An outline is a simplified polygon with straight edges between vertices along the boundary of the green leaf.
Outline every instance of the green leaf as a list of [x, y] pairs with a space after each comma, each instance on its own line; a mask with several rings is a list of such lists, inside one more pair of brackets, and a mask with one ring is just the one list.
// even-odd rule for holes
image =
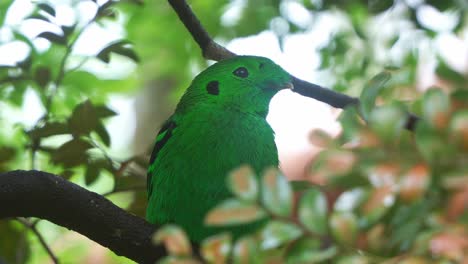
[[319, 241], [311, 238], [307, 238], [301, 240], [294, 244], [294, 245], [290, 250], [286, 258], [286, 263], [290, 264], [301, 263], [328, 263], [325, 261], [329, 260], [338, 254], [338, 249], [334, 246], [329, 247], [325, 249], [317, 248], [321, 245]]
[[37, 5], [38, 8], [44, 11], [52, 16], [55, 16], [56, 13], [54, 8], [51, 6], [45, 3], [41, 3]]
[[71, 116], [68, 121], [68, 124], [72, 133], [75, 135], [89, 134], [92, 131], [99, 125], [99, 121], [94, 108], [93, 104], [88, 100], [76, 106]]
[[261, 232], [261, 241], [260, 245], [263, 250], [266, 250], [279, 247], [293, 241], [303, 235], [303, 231], [299, 227], [294, 224], [277, 220], [273, 220], [268, 223]]
[[468, 81], [466, 77], [449, 67], [443, 60], [444, 59], [439, 59], [439, 63], [436, 69], [436, 74], [443, 78], [443, 79], [454, 82], [459, 85], [466, 85], [467, 81]]
[[87, 142], [80, 139], [72, 139], [62, 145], [52, 153], [52, 161], [56, 164], [61, 164], [66, 167], [72, 167], [87, 163], [87, 158], [86, 151], [94, 146]]
[[229, 174], [228, 179], [228, 187], [239, 199], [247, 201], [256, 201], [258, 194], [258, 186], [256, 177], [254, 172], [250, 166], [245, 165], [236, 169]]
[[349, 246], [354, 245], [357, 237], [358, 231], [358, 220], [356, 216], [351, 212], [333, 212], [330, 218], [330, 229], [333, 236], [337, 241], [341, 243]]
[[233, 263], [237, 264], [238, 263], [258, 263], [258, 260], [256, 258], [257, 253], [258, 255], [259, 250], [257, 241], [252, 237], [248, 236], [241, 238], [237, 240], [233, 250]]
[[388, 71], [383, 71], [372, 78], [365, 86], [360, 96], [361, 103], [360, 104], [360, 109], [363, 116], [365, 120], [368, 120], [371, 112], [375, 105], [376, 99], [380, 92], [385, 88], [385, 84], [389, 81], [391, 77], [391, 73], [387, 72]]
[[61, 45], [65, 45], [67, 44], [67, 40], [66, 39], [63, 35], [59, 35], [55, 33], [51, 32], [43, 32], [36, 36], [36, 38], [44, 38], [48, 40], [53, 43]]
[[47, 122], [41, 127], [36, 127], [27, 132], [28, 135], [33, 139], [37, 139], [51, 136], [70, 133], [69, 129], [67, 124], [60, 122]]
[[321, 243], [319, 239], [310, 237], [304, 237], [293, 243], [288, 250], [286, 256], [286, 263], [310, 263], [309, 254], [307, 253], [311, 252], [315, 253], [320, 250]]
[[205, 218], [205, 224], [214, 226], [218, 226], [235, 225], [242, 224], [250, 222], [264, 218], [267, 214], [262, 208], [257, 205], [231, 198], [222, 202], [209, 212]]
[[205, 239], [202, 243], [201, 249], [201, 253], [204, 259], [209, 263], [226, 263], [231, 251], [232, 244], [232, 240], [230, 234], [226, 233], [222, 233]]
[[356, 188], [354, 189], [348, 190], [340, 194], [340, 195], [337, 199], [334, 204], [334, 211], [341, 212], [350, 212], [356, 209], [366, 200], [369, 195], [368, 190], [367, 190], [363, 188]]
[[326, 198], [323, 193], [316, 188], [312, 188], [303, 194], [300, 200], [298, 207], [298, 217], [300, 222], [310, 231], [324, 236], [327, 232], [327, 211], [328, 211]]
[[386, 105], [374, 108], [370, 113], [369, 120], [369, 124], [373, 130], [379, 135], [381, 139], [385, 140], [388, 142], [396, 142], [404, 128], [407, 119], [405, 111], [401, 107], [397, 105]]
[[271, 168], [267, 169], [263, 176], [262, 181], [262, 202], [265, 207], [271, 212], [276, 215], [287, 217], [291, 215], [292, 209], [292, 195], [293, 195], [291, 187], [288, 182], [288, 181], [283, 175], [279, 174], [278, 169]]
[[314, 184], [309, 181], [305, 180], [293, 180], [289, 182], [289, 183], [293, 191], [294, 192], [298, 192], [307, 190], [315, 186]]
[[187, 236], [185, 232], [178, 226], [169, 224], [170, 225], [165, 225], [157, 230], [157, 232], [153, 235], [152, 240], [154, 244], [164, 243], [166, 249], [170, 255], [181, 256], [189, 256], [192, 254], [192, 250], [191, 245]]
[[447, 152], [446, 150], [447, 146], [447, 142], [441, 138], [427, 122], [423, 121], [419, 121], [416, 127], [415, 136], [416, 145], [419, 151], [427, 162], [433, 163], [442, 157], [442, 155]]
[[448, 114], [451, 108], [449, 96], [440, 89], [433, 88], [426, 91], [423, 97], [422, 104], [423, 113], [423, 117], [431, 123], [434, 127], [444, 129], [448, 122]]

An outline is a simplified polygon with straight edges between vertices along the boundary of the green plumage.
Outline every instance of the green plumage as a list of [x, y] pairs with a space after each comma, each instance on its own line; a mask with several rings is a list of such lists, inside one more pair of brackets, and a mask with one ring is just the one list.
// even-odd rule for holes
[[[226, 186], [226, 176], [232, 170], [244, 164], [249, 164], [259, 175], [268, 166], [278, 166], [278, 157], [273, 131], [265, 119], [271, 98], [281, 89], [290, 86], [290, 75], [277, 65], [267, 58], [250, 56], [238, 56], [212, 65], [196, 77], [181, 99], [174, 114], [166, 121], [158, 134], [148, 170], [148, 199], [147, 218], [149, 222], [159, 224], [174, 223], [184, 228], [192, 240], [197, 242], [223, 229], [203, 226], [203, 222], [205, 214], [221, 201], [232, 196]], [[236, 236], [251, 230], [255, 225], [229, 227], [228, 230]]]

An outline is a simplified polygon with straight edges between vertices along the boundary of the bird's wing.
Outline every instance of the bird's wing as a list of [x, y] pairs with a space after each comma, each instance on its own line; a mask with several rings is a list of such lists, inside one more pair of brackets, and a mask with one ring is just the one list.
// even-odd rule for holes
[[159, 132], [157, 136], [156, 140], [151, 156], [150, 161], [150, 165], [148, 169], [147, 178], [147, 182], [148, 200], [151, 196], [152, 192], [152, 176], [155, 165], [155, 162], [158, 156], [158, 155], [170, 138], [171, 138], [173, 131], [177, 126], [176, 122], [172, 119], [170, 118], [164, 123]]

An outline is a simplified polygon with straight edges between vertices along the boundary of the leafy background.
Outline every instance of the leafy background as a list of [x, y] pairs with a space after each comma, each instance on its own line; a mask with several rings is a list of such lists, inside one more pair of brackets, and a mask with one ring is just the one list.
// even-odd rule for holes
[[[255, 45], [239, 45], [253, 40], [236, 38], [256, 36], [267, 40], [264, 47], [277, 47], [274, 52], [285, 51], [276, 58], [287, 70], [301, 77], [353, 96], [360, 96], [363, 103], [359, 110], [349, 109], [340, 113], [327, 109], [330, 119], [338, 115], [342, 133], [338, 126], [312, 130], [318, 107], [294, 121], [307, 129], [306, 151], [288, 154], [283, 150], [291, 141], [278, 142], [284, 171], [289, 178], [305, 180], [290, 184], [280, 175], [272, 171], [255, 178], [244, 168], [230, 177], [234, 197], [214, 210], [208, 217], [213, 225], [233, 221], [246, 221], [267, 215], [272, 221], [260, 235], [249, 237], [233, 245], [229, 237], [223, 234], [205, 244], [204, 255], [209, 260], [221, 262], [231, 248], [238, 260], [264, 261], [268, 255], [295, 263], [302, 260], [366, 263], [391, 261], [456, 263], [467, 259], [468, 183], [466, 162], [468, 158], [467, 65], [468, 52], [467, 5], [462, 1], [241, 1], [196, 0], [190, 4], [210, 34], [236, 52], [263, 55]], [[28, 1], [15, 0], [0, 2], [0, 48], [2, 60], [0, 67], [0, 164], [0, 171], [19, 169], [37, 169], [55, 173], [101, 194], [130, 211], [143, 216], [146, 204], [145, 171], [152, 142], [159, 126], [172, 111], [178, 99], [193, 77], [208, 65], [195, 44], [166, 1], [37, 1], [21, 16], [14, 15], [14, 6]], [[77, 234], [39, 219], [13, 219], [0, 221], [0, 257], [8, 263], [43, 263], [51, 261], [40, 240], [48, 245], [61, 262], [86, 263], [122, 263], [131, 261], [119, 257]], [[408, 109], [425, 119], [412, 134], [402, 129], [402, 121]], [[170, 226], [155, 237], [158, 242], [176, 237], [185, 240], [180, 230]], [[256, 208], [238, 219], [223, 218], [223, 211], [234, 209]], [[171, 259], [189, 259], [191, 255], [187, 243], [180, 243], [187, 246], [171, 250]], [[249, 189], [239, 187], [236, 182], [245, 178], [250, 182]], [[293, 53], [295, 38], [307, 43]], [[135, 132], [121, 129], [126, 121], [135, 125]], [[364, 126], [356, 111], [368, 121], [369, 126]], [[131, 97], [134, 105], [121, 103]], [[275, 129], [280, 131], [281, 125], [272, 120]], [[283, 104], [280, 112], [289, 117]], [[296, 59], [292, 62], [284, 59], [285, 55]]]

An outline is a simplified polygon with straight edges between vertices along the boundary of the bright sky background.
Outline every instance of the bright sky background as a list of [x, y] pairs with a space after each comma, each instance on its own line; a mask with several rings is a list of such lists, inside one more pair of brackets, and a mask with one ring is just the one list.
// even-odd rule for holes
[[[273, 99], [268, 120], [276, 132], [276, 137], [283, 169], [289, 170], [289, 174], [295, 175], [303, 170], [302, 166], [290, 167], [290, 161], [310, 156], [314, 149], [308, 142], [308, 133], [314, 128], [321, 128], [334, 134], [339, 131], [339, 125], [335, 120], [339, 111], [312, 99], [303, 97], [290, 91], [282, 91]], [[321, 61], [316, 51], [317, 47], [326, 44], [332, 31], [344, 22], [330, 16], [322, 16], [314, 28], [303, 33], [290, 35], [285, 40], [282, 52], [272, 31], [266, 30], [255, 36], [230, 41], [226, 47], [238, 54], [249, 54], [269, 57], [295, 76], [318, 84], [327, 85], [327, 81], [317, 75], [316, 69]], [[112, 133], [112, 149], [116, 152], [126, 148], [132, 139], [135, 126], [134, 98], [118, 96], [111, 96], [110, 106], [121, 115], [109, 120], [107, 127]], [[468, 65], [468, 32], [464, 32], [463, 41], [450, 34], [443, 34], [436, 41], [436, 47], [452, 66], [458, 69], [466, 69]], [[96, 54], [109, 40], [121, 38], [124, 34], [123, 28], [117, 27], [104, 30], [92, 26], [76, 47], [76, 52], [82, 54]], [[6, 108], [2, 106], [5, 116], [11, 117], [13, 122], [20, 122], [30, 126], [45, 112], [35, 93], [30, 90], [26, 93], [23, 109]], [[13, 63], [23, 58], [28, 51], [27, 46], [15, 43], [0, 46], [0, 63]], [[450, 27], [454, 20], [429, 7], [420, 11], [423, 23], [431, 23], [439, 30]], [[16, 25], [34, 8], [29, 0], [18, 0], [6, 20], [8, 25]], [[285, 13], [294, 14], [294, 23], [301, 25], [308, 25], [313, 17], [299, 4], [292, 1], [282, 6]], [[244, 1], [238, 0], [231, 3], [229, 11], [221, 18], [224, 24], [235, 23]], [[126, 74], [134, 68], [134, 64], [118, 62], [100, 70], [104, 75], [111, 69], [113, 75]], [[57, 6], [57, 20], [62, 24], [70, 24], [73, 20], [73, 13], [65, 4]], [[34, 36], [45, 29], [45, 25], [40, 23], [24, 23], [22, 29], [27, 35]], [[272, 20], [272, 26], [280, 29], [285, 26], [281, 19]], [[376, 23], [385, 24], [385, 19], [392, 19], [391, 12], [377, 19]], [[48, 44], [45, 39], [37, 39], [33, 41], [40, 47], [46, 48]], [[94, 11], [83, 3], [82, 7], [91, 18]], [[428, 64], [429, 69], [434, 66], [435, 61], [429, 57]], [[426, 78], [425, 86], [430, 85], [434, 79]], [[93, 38], [93, 42], [85, 41]], [[0, 32], [0, 37], [4, 32]]]

